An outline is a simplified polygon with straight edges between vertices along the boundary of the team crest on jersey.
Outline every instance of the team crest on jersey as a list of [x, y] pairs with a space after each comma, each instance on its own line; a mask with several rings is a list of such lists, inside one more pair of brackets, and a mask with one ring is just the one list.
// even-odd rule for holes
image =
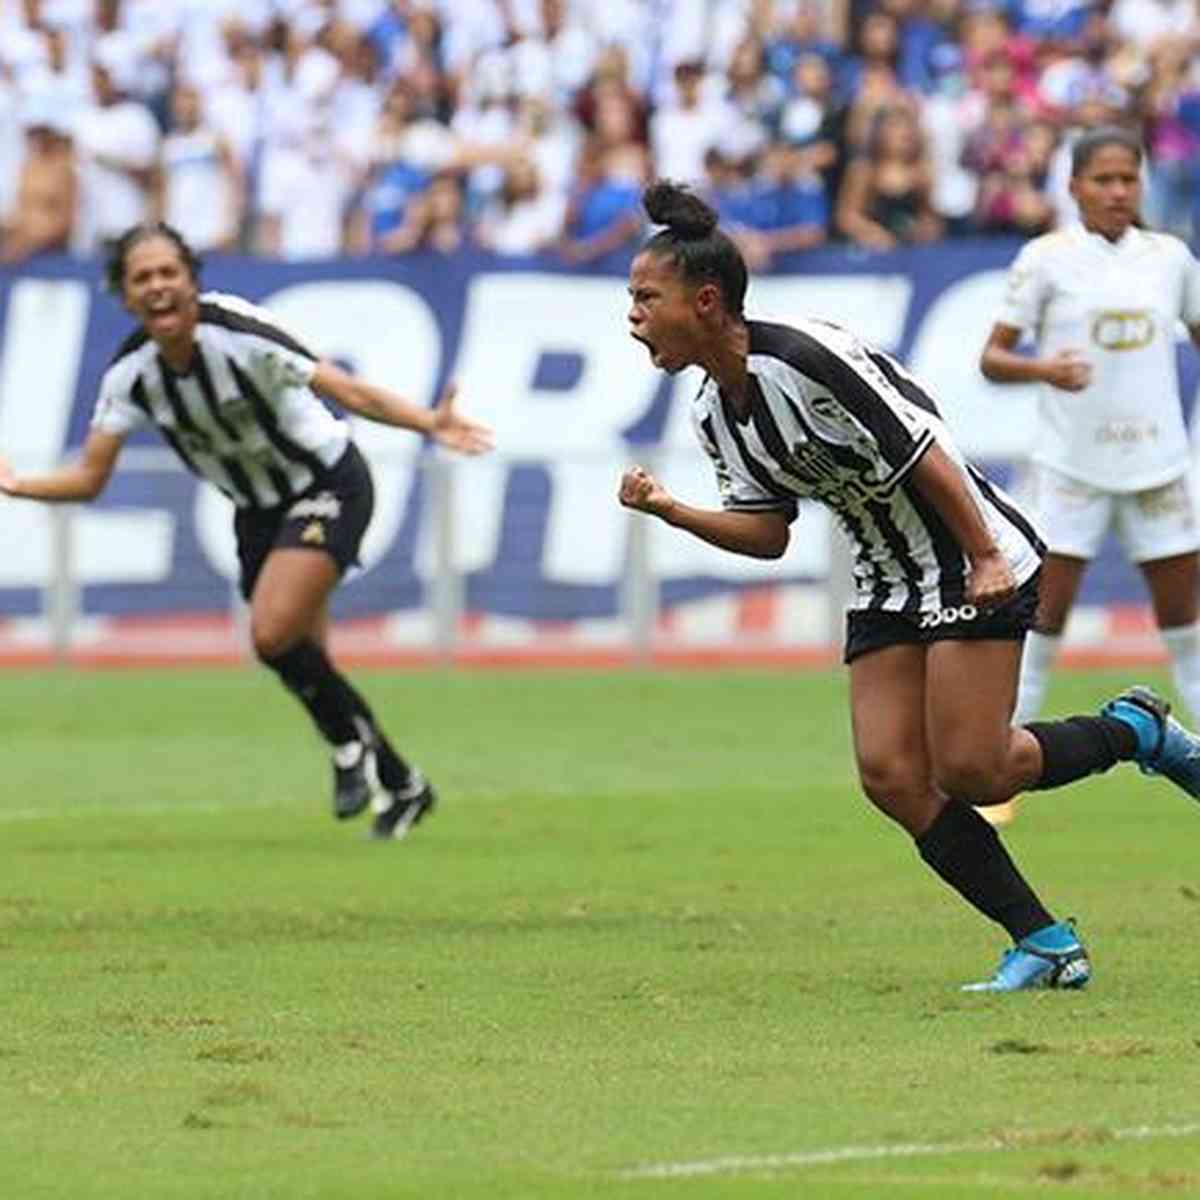
[[302, 532], [300, 538], [301, 542], [306, 545], [323, 546], [326, 541], [325, 527], [321, 520], [313, 520], [308, 523]]

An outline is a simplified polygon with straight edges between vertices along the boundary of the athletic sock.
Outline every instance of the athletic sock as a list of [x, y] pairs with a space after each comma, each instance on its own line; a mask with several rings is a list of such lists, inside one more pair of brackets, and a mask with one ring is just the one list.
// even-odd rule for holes
[[355, 722], [358, 698], [352, 687], [335, 669], [319, 645], [310, 639], [305, 639], [281, 654], [260, 660], [270, 669], [276, 673], [287, 689], [293, 693], [309, 713], [325, 740], [335, 747], [361, 741], [363, 736]]
[[1043, 757], [1042, 775], [1026, 790], [1050, 790], [1090, 775], [1105, 772], [1118, 762], [1132, 759], [1137, 749], [1137, 735], [1126, 722], [1106, 716], [1075, 716], [1052, 722], [1030, 722], [1024, 726], [1039, 743]]
[[1043, 634], [1034, 630], [1027, 634], [1023, 646], [1016, 704], [1013, 719], [1014, 725], [1023, 725], [1037, 717], [1043, 706], [1051, 669], [1057, 657], [1062, 641], [1062, 634]]
[[281, 655], [261, 661], [274, 671], [306, 708], [325, 739], [336, 747], [365, 740], [368, 732], [372, 741], [381, 783], [389, 790], [403, 789], [411, 778], [411, 767], [397, 752], [379, 728], [368, 704], [347, 678], [337, 671], [321, 647], [310, 639], [306, 639]]
[[919, 855], [942, 879], [982, 914], [1004, 927], [1015, 943], [1054, 922], [1054, 918], [1043, 906], [1013, 862], [996, 832], [970, 804], [951, 798], [927, 831], [915, 840]]
[[1160, 630], [1170, 660], [1173, 680], [1179, 694], [1182, 698], [1193, 722], [1200, 721], [1200, 626], [1195, 623], [1185, 626], [1180, 626]]
[[380, 780], [386, 789], [394, 791], [405, 787], [411, 776], [411, 766], [396, 751], [377, 723], [369, 706], [360, 694], [347, 682], [346, 687], [354, 699], [356, 717], [370, 729], [373, 740]]

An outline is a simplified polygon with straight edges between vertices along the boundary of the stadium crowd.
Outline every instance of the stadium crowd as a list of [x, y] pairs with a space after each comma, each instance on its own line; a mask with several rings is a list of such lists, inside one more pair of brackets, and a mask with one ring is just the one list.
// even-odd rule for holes
[[641, 235], [640, 190], [651, 176], [691, 183], [713, 203], [754, 269], [768, 266], [773, 256], [838, 239], [871, 250], [973, 234], [1037, 234], [1071, 218], [1068, 150], [1080, 131], [1103, 123], [1128, 125], [1145, 140], [1145, 218], [1191, 242], [1200, 230], [1200, 11], [1198, 0], [0, 0], [0, 263], [44, 253], [95, 254], [138, 220], [165, 218], [200, 251], [228, 250], [287, 259], [480, 247], [508, 256], [549, 250], [572, 262], [591, 262]]

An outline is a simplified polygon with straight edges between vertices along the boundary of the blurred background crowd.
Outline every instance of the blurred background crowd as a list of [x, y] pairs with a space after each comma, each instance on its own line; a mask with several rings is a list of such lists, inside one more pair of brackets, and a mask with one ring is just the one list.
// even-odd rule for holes
[[1146, 147], [1144, 214], [1149, 224], [1194, 240], [1200, 222], [1200, 0], [0, 0], [0, 261], [19, 262], [39, 253], [95, 254], [132, 222], [160, 217], [180, 229], [196, 248], [295, 259], [479, 247], [505, 256], [547, 252], [580, 264], [621, 250], [642, 234], [639, 189], [654, 175], [690, 182], [713, 201], [754, 267], [767, 267], [775, 255], [840, 240], [870, 251], [969, 235], [1040, 233], [1070, 220], [1069, 147], [1082, 129], [1115, 122], [1138, 130]]

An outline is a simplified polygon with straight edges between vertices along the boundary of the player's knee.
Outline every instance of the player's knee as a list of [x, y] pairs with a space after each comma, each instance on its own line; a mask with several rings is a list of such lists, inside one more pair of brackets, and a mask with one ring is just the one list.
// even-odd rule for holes
[[271, 614], [255, 614], [251, 617], [251, 639], [255, 654], [261, 660], [270, 660], [279, 658], [295, 645], [301, 636], [292, 622]]
[[970, 755], [958, 757], [954, 756], [943, 759], [935, 764], [934, 779], [939, 790], [944, 794], [984, 803], [997, 802], [1006, 798], [1006, 782], [1001, 764]]
[[863, 792], [872, 803], [888, 813], [895, 805], [923, 792], [926, 788], [918, 773], [903, 761], [881, 759], [867, 759], [860, 757], [858, 763], [860, 782]]

